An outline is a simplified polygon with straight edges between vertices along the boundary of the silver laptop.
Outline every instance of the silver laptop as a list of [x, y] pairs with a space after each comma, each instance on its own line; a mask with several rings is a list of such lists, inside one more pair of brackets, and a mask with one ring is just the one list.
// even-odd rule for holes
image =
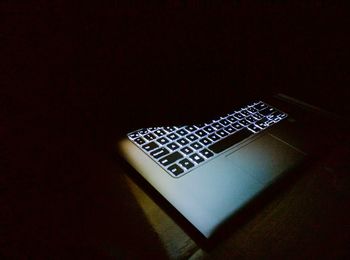
[[121, 156], [140, 174], [196, 228], [207, 238], [213, 236], [219, 227], [277, 179], [302, 161], [306, 154], [298, 144], [297, 140], [289, 130], [289, 123], [294, 120], [291, 116], [268, 103], [261, 101], [251, 102], [228, 113], [205, 123], [193, 125], [143, 128], [127, 134], [123, 139], [118, 142], [118, 150]]

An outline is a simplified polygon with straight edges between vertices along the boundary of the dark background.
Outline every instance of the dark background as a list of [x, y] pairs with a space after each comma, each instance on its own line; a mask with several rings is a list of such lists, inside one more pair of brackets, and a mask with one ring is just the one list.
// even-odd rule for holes
[[[34, 3], [4, 1], [0, 2], [0, 79], [1, 123], [0, 127], [1, 145], [1, 187], [2, 228], [3, 237], [1, 246], [6, 254], [30, 255], [61, 254], [98, 254], [112, 243], [120, 244], [121, 251], [144, 252], [144, 248], [129, 242], [139, 233], [131, 231], [130, 218], [134, 218], [132, 226], [147, 226], [145, 221], [137, 216], [139, 209], [124, 202], [133, 200], [122, 184], [116, 189], [112, 183], [122, 183], [112, 159], [111, 152], [115, 138], [136, 127], [197, 122], [229, 110], [242, 97], [259, 96], [282, 92], [346, 117], [349, 112], [349, 20], [345, 6], [315, 1], [301, 4], [249, 1], [220, 1], [197, 5], [195, 1], [169, 1], [162, 3], [144, 5], [107, 2], [99, 3], [73, 3], [55, 0], [47, 3], [40, 1]], [[130, 205], [113, 210], [111, 205]], [[129, 238], [125, 240], [116, 235], [118, 232]], [[122, 224], [115, 227], [116, 218]], [[142, 236], [141, 241], [150, 240]]]

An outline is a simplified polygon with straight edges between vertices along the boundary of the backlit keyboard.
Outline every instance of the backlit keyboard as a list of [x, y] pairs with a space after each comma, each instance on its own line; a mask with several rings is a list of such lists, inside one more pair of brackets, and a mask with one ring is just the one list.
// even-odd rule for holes
[[174, 177], [180, 177], [219, 155], [227, 149], [251, 136], [265, 129], [287, 117], [287, 114], [263, 102], [262, 101], [252, 103], [233, 112], [206, 123], [193, 125], [179, 126], [157, 127], [143, 128], [128, 134], [128, 138], [148, 155], [168, 173]]

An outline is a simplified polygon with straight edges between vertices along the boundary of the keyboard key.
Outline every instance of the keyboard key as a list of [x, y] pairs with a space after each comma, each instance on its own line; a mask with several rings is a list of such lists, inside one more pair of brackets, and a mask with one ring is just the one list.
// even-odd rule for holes
[[259, 110], [263, 109], [267, 107], [267, 105], [262, 102], [257, 103], [259, 104], [254, 105], [254, 108], [258, 110]]
[[155, 139], [156, 137], [154, 134], [150, 133], [145, 135], [144, 134], [144, 138], [148, 140], [149, 141], [151, 141]]
[[193, 151], [193, 149], [187, 146], [185, 147], [184, 147], [181, 149], [179, 150], [186, 155], [188, 155], [192, 153]]
[[172, 140], [174, 140], [180, 137], [176, 134], [174, 133], [170, 133], [172, 134], [169, 134], [166, 136]]
[[237, 119], [239, 119], [239, 120], [244, 118], [244, 116], [243, 115], [239, 113], [236, 113], [232, 115]]
[[228, 135], [228, 133], [222, 129], [218, 131], [217, 130], [216, 134], [222, 137], [224, 137]]
[[251, 116], [247, 116], [245, 119], [250, 122], [252, 123], [256, 121], [256, 120], [253, 116], [249, 115]]
[[253, 107], [251, 107], [247, 108], [248, 111], [252, 113], [254, 113], [258, 111], [258, 110]]
[[273, 120], [269, 120], [268, 118], [268, 120], [265, 124], [268, 126], [270, 126], [275, 123]]
[[212, 143], [212, 141], [211, 141], [207, 138], [203, 138], [199, 140], [200, 143], [204, 145], [208, 145]]
[[198, 164], [204, 161], [204, 158], [199, 155], [196, 153], [193, 154], [189, 156], [190, 159]]
[[167, 126], [169, 127], [164, 127], [164, 130], [168, 132], [172, 132], [176, 130], [178, 128], [171, 126]]
[[192, 162], [187, 159], [182, 159], [184, 160], [179, 161], [179, 164], [188, 170], [189, 169], [193, 167], [194, 165]]
[[188, 144], [190, 142], [185, 138], [181, 138], [177, 140], [178, 143], [183, 146], [184, 145]]
[[165, 144], [169, 142], [169, 141], [170, 140], [165, 137], [160, 137], [162, 138], [158, 138], [156, 141], [161, 144]]
[[176, 131], [176, 133], [182, 136], [187, 135], [185, 134], [189, 134], [187, 133], [189, 132], [184, 129], [178, 129], [180, 130]]
[[142, 148], [147, 151], [150, 151], [160, 146], [154, 142], [150, 142], [150, 143], [143, 145]]
[[207, 126], [203, 128], [206, 132], [211, 133], [212, 133], [216, 130], [214, 128], [210, 126]]
[[199, 137], [194, 134], [190, 134], [186, 136], [187, 139], [191, 141], [194, 141], [198, 139], [198, 138]]
[[231, 123], [236, 121], [237, 119], [231, 115], [226, 118], [226, 119], [230, 121]]
[[201, 154], [207, 158], [209, 158], [215, 155], [210, 151], [208, 149], [204, 149], [200, 151]]
[[243, 109], [244, 110], [242, 110], [239, 112], [245, 116], [247, 116], [251, 114], [247, 111]]
[[250, 124], [247, 120], [243, 119], [239, 121], [240, 124], [244, 126], [246, 126]]
[[268, 118], [276, 122], [282, 119], [285, 114], [284, 113], [279, 111], [276, 111], [274, 112], [266, 117], [268, 117]]
[[208, 134], [208, 138], [212, 140], [212, 141], [216, 141], [220, 139], [220, 137], [214, 133], [209, 135]]
[[167, 147], [173, 151], [179, 148], [180, 146], [177, 144], [173, 142], [173, 143], [168, 144]]
[[196, 126], [193, 125], [185, 127], [186, 130], [190, 132], [192, 132], [196, 130], [198, 128]]
[[270, 120], [274, 120], [275, 122], [275, 120], [279, 121], [278, 112], [279, 111], [275, 111], [273, 112], [267, 116], [266, 117]]
[[240, 125], [237, 121], [236, 123], [231, 124], [232, 127], [238, 130], [242, 128], [244, 126]]
[[215, 143], [208, 147], [209, 149], [215, 153], [219, 153], [223, 151], [237, 143], [238, 143], [253, 134], [251, 132], [245, 128], [241, 130], [231, 135], [230, 135], [223, 139]]
[[264, 116], [270, 115], [272, 112], [277, 111], [273, 108], [271, 107], [267, 107], [259, 111], [260, 114]]
[[211, 126], [215, 128], [215, 129], [219, 129], [223, 128], [223, 125], [218, 122], [216, 122], [211, 125]]
[[138, 144], [141, 145], [147, 142], [141, 137], [138, 137], [140, 138], [136, 138], [134, 141]]
[[207, 122], [206, 121], [206, 126], [207, 126], [217, 121], [215, 120], [211, 120]]
[[163, 147], [158, 149], [157, 149], [151, 152], [150, 155], [157, 159], [168, 154], [169, 152], [170, 151]]
[[172, 173], [173, 175], [177, 176], [184, 172], [184, 171], [181, 167], [176, 164], [171, 165], [169, 168], [168, 166], [168, 171]]
[[265, 117], [261, 115], [262, 114], [256, 113], [252, 115], [255, 119], [259, 120], [263, 118]]
[[225, 119], [223, 119], [219, 121], [222, 125], [227, 126], [231, 123], [227, 120]]
[[158, 129], [153, 133], [156, 135], [159, 137], [160, 137], [166, 134], [166, 132], [162, 129]]
[[267, 127], [268, 125], [268, 119], [266, 118], [262, 118], [262, 119], [256, 122], [255, 124], [261, 128], [263, 129]]
[[132, 134], [131, 132], [128, 136], [132, 139], [135, 139], [140, 136], [138, 132], [134, 132]]
[[224, 128], [225, 131], [231, 134], [232, 132], [233, 134], [236, 130], [231, 126], [227, 126], [229, 127]]
[[138, 129], [138, 133], [141, 135], [147, 134], [149, 131], [148, 129], [144, 128], [139, 130]]
[[197, 142], [195, 142], [190, 145], [190, 146], [195, 149], [197, 150], [203, 147], [202, 145]]
[[198, 128], [201, 128], [205, 126], [205, 124], [203, 123], [199, 124], [194, 125]]
[[206, 135], [206, 132], [202, 130], [199, 130], [194, 133], [200, 137], [202, 137]]
[[209, 121], [210, 124], [216, 122], [217, 122], [223, 119], [222, 117], [218, 117], [214, 119], [210, 122]]
[[164, 166], [166, 166], [173, 163], [182, 158], [183, 158], [183, 155], [178, 152], [174, 152], [174, 153], [168, 155], [160, 159], [159, 162]]
[[284, 113], [280, 111], [276, 110], [274, 110], [276, 111], [271, 114], [267, 116], [270, 119], [275, 120], [273, 121], [277, 122], [286, 117], [287, 117], [287, 114]]
[[282, 119], [287, 117], [287, 114], [282, 112], [280, 112], [282, 113], [278, 116]]
[[262, 129], [257, 126], [253, 124], [252, 124], [248, 126], [248, 130], [249, 128], [252, 132], [256, 133], [260, 131], [262, 131], [260, 130]]

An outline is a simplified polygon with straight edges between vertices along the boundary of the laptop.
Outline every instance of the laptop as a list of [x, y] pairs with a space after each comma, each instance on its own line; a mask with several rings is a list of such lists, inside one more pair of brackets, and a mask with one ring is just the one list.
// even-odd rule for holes
[[117, 144], [119, 154], [184, 217], [203, 235], [207, 238], [211, 238], [222, 225], [287, 172], [294, 168], [304, 160], [306, 153], [290, 129], [294, 121], [293, 115], [263, 100], [255, 100], [238, 107], [233, 107], [231, 111], [205, 122], [191, 125], [146, 127], [129, 132]]

